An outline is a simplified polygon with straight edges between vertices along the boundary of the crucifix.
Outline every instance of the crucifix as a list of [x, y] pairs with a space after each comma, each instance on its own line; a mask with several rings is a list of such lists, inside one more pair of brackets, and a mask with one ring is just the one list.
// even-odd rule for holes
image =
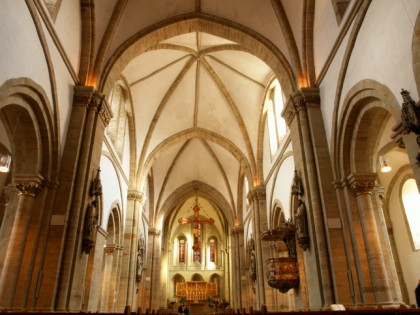
[[201, 248], [200, 235], [201, 234], [200, 229], [200, 224], [213, 224], [214, 220], [211, 218], [200, 219], [199, 216], [200, 207], [197, 200], [197, 194], [196, 197], [195, 205], [193, 208], [194, 214], [194, 218], [192, 219], [181, 218], [178, 220], [179, 224], [190, 224], [193, 226], [193, 230], [194, 242], [193, 247], [194, 253], [199, 252]]

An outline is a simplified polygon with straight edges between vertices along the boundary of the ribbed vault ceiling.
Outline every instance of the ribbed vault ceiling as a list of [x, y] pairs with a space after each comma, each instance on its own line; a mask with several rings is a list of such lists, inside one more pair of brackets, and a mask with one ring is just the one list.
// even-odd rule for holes
[[191, 182], [202, 183], [218, 192], [230, 209], [221, 209], [229, 220], [239, 216], [238, 209], [244, 201], [241, 193], [241, 174], [249, 175], [250, 184], [261, 182], [263, 105], [266, 89], [275, 75], [290, 93], [297, 82], [304, 82], [303, 63], [307, 68], [313, 66], [305, 50], [311, 51], [311, 42], [306, 41], [306, 31], [313, 24], [301, 22], [305, 16], [313, 17], [314, 1], [265, 1], [241, 0], [229, 1], [215, 0], [155, 1], [111, 0], [97, 3], [94, 8], [96, 33], [95, 41], [96, 59], [90, 78], [103, 77], [99, 85], [107, 94], [118, 79], [124, 82], [129, 91], [134, 119], [135, 152], [136, 168], [129, 173], [137, 178], [130, 183], [137, 185], [137, 189], [145, 190], [147, 179], [151, 180], [149, 200], [156, 213], [161, 213], [161, 208], [177, 189]]

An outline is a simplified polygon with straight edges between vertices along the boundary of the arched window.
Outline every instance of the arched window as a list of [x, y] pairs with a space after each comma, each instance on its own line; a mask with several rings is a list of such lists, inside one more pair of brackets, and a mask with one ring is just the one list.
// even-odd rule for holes
[[182, 237], [178, 239], [178, 261], [180, 264], [185, 263], [186, 249], [186, 241], [185, 237]]
[[197, 263], [200, 263], [201, 261], [201, 254], [200, 249], [194, 249], [193, 256], [193, 261]]
[[420, 202], [420, 195], [415, 180], [411, 178], [406, 180], [403, 185], [402, 190], [402, 199], [404, 207], [406, 219], [408, 223], [409, 229], [414, 247], [415, 250], [420, 250], [420, 210], [419, 206]]
[[285, 121], [281, 116], [284, 106], [284, 99], [282, 90], [280, 85], [277, 79], [271, 83], [270, 87], [266, 96], [265, 107], [267, 115], [267, 119], [269, 139], [270, 149], [271, 156], [273, 156], [282, 142], [285, 136], [287, 131], [287, 127]]
[[127, 119], [126, 104], [127, 100], [125, 95], [126, 93], [122, 86], [120, 84], [116, 84], [113, 89], [110, 98], [110, 105], [113, 116], [106, 130], [107, 134], [110, 139], [119, 158], [122, 160], [124, 148], [126, 128], [127, 126]]
[[248, 197], [249, 189], [249, 185], [247, 177], [244, 177], [244, 189], [245, 203], [247, 208], [249, 208], [250, 204], [249, 203]]
[[209, 258], [210, 262], [215, 263], [216, 263], [217, 251], [217, 240], [215, 238], [211, 238], [209, 241]]

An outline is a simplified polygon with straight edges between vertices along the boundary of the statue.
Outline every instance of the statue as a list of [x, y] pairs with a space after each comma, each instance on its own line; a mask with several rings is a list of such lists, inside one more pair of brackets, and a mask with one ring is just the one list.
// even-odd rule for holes
[[306, 207], [304, 203], [300, 198], [298, 201], [298, 206], [297, 211], [295, 215], [295, 220], [296, 230], [298, 242], [301, 247], [304, 251], [309, 248], [309, 238], [307, 220]]
[[404, 128], [404, 133], [407, 134], [411, 132], [418, 134], [420, 133], [420, 104], [416, 104], [412, 99], [408, 91], [403, 89], [402, 88], [401, 93], [403, 100], [401, 114], [401, 122]]
[[297, 171], [295, 168], [294, 175], [291, 191], [292, 191], [292, 195], [301, 196], [303, 196], [304, 192], [304, 190], [302, 180], [297, 173]]
[[251, 235], [251, 237], [249, 241], [248, 252], [249, 250], [249, 269], [250, 277], [253, 283], [253, 290], [255, 294], [255, 282], [257, 277], [256, 268], [256, 259], [255, 244], [253, 239]]
[[95, 178], [92, 181], [89, 193], [90, 196], [95, 198], [90, 203], [86, 212], [83, 233], [82, 248], [85, 253], [89, 254], [91, 249], [94, 247], [96, 239], [96, 231], [99, 220], [99, 209], [97, 209], [98, 205], [98, 197], [102, 195], [102, 186], [100, 176], [100, 169], [98, 168]]
[[144, 245], [144, 240], [142, 236], [143, 235], [141, 235], [138, 241], [137, 256], [136, 276], [136, 281], [137, 283], [141, 281], [142, 275], [143, 263]]
[[97, 202], [98, 201], [94, 200], [89, 204], [87, 211], [86, 211], [84, 227], [83, 234], [83, 251], [89, 255], [90, 251], [94, 246], [96, 238], [96, 228], [98, 223]]

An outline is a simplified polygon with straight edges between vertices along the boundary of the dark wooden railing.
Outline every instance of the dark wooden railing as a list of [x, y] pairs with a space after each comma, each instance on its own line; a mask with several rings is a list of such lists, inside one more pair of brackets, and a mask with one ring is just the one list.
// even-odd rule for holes
[[[348, 309], [340, 311], [326, 310], [307, 310], [285, 311], [268, 311], [264, 306], [259, 310], [253, 310], [253, 307], [248, 310], [244, 308], [240, 310], [239, 309], [235, 310], [231, 309], [221, 310], [220, 309], [208, 312], [202, 314], [190, 312], [190, 315], [269, 315], [346, 315], [420, 315], [420, 308], [375, 308], [353, 309]], [[176, 309], [153, 309], [151, 310], [147, 309], [143, 310], [139, 307], [134, 313], [129, 306], [126, 306], [124, 313], [104, 313], [96, 312], [98, 313], [84, 312], [65, 312], [43, 311], [39, 311], [35, 310], [31, 311], [19, 311], [3, 309], [0, 310], [1, 315], [7, 314], [14, 315], [29, 315], [33, 314], [46, 315], [85, 315], [90, 314], [113, 315], [171, 315], [178, 314]]]

